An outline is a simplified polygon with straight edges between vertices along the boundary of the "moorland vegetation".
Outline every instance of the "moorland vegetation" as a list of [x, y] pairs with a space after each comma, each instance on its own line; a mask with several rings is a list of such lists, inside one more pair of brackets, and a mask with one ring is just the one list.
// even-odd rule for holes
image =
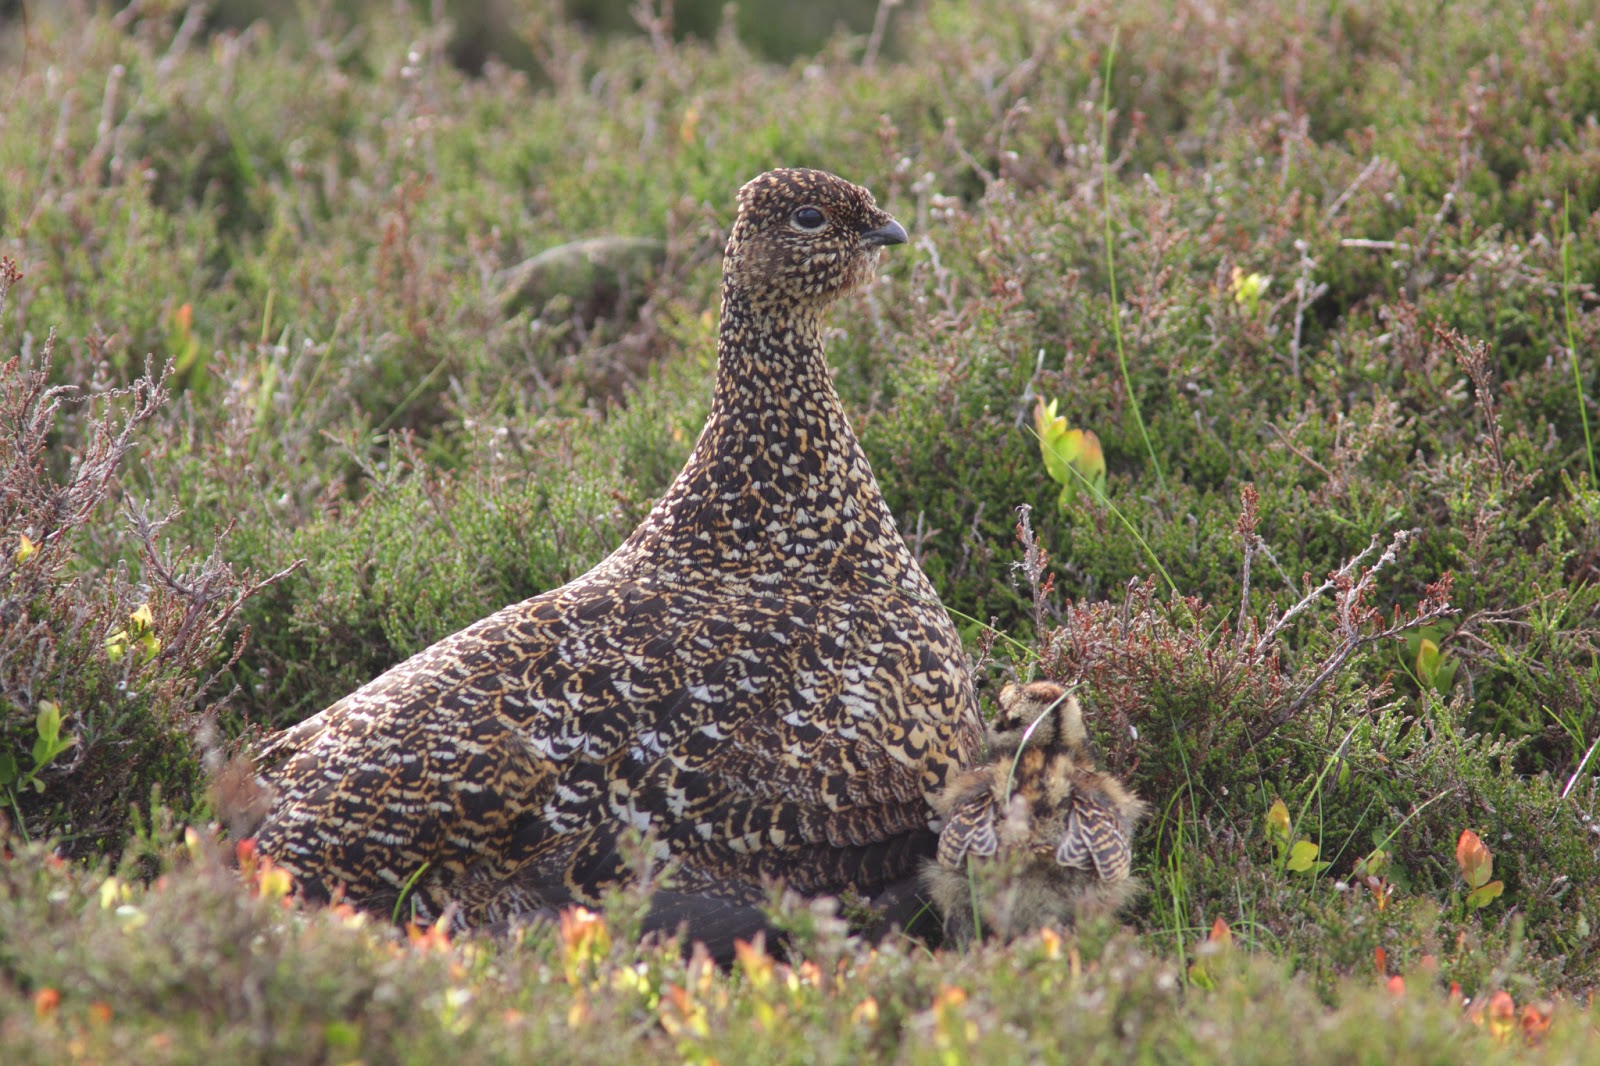
[[[1130, 1061], [1578, 1061], [1596, 1026], [1586, 1002], [1600, 980], [1600, 295], [1600, 19], [1583, 1], [1295, 4], [1275, 0], [881, 5], [797, 52], [741, 30], [763, 5], [697, 36], [646, 4], [628, 32], [606, 32], [548, 5], [489, 4], [503, 47], [463, 63], [452, 20], [379, 2], [308, 3], [272, 22], [237, 4], [35, 5], [0, 26], [0, 664], [0, 1032], [8, 1061], [527, 1061], [558, 1049], [572, 1061]], [[459, 941], [290, 902], [283, 878], [213, 827], [228, 814], [226, 757], [483, 614], [583, 573], [634, 527], [686, 458], [709, 407], [720, 253], [739, 184], [775, 164], [823, 167], [869, 187], [912, 233], [872, 287], [836, 310], [828, 348], [839, 388], [901, 528], [968, 639], [986, 700], [1013, 675], [1074, 684], [1105, 762], [1152, 804], [1134, 847], [1145, 892], [1125, 921], [952, 952], [851, 940], [827, 907], [780, 907], [790, 954], [750, 946], [731, 970], [630, 939], [637, 899], [510, 945]]]

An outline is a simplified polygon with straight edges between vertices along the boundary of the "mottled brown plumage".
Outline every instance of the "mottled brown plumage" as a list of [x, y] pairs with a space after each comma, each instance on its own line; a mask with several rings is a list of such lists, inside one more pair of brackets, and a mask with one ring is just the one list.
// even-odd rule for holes
[[955, 777], [934, 804], [943, 824], [935, 857], [924, 863], [923, 881], [952, 939], [961, 943], [981, 933], [1010, 936], [1048, 924], [1072, 925], [1084, 916], [1113, 913], [1135, 895], [1138, 885], [1131, 877], [1131, 835], [1146, 806], [1115, 778], [1096, 769], [1078, 701], [1052, 682], [1035, 682], [1026, 686], [1007, 685], [1000, 695], [1001, 710], [989, 729], [987, 762]]
[[740, 189], [738, 215], [726, 248], [713, 410], [686, 466], [646, 519], [609, 558], [570, 584], [506, 608], [409, 659], [307, 721], [269, 739], [257, 761], [274, 797], [257, 842], [314, 896], [341, 890], [358, 905], [387, 909], [404, 895], [406, 914], [430, 920], [452, 902], [467, 925], [509, 920], [572, 901], [589, 901], [633, 873], [618, 852], [623, 833], [637, 829], [654, 839], [652, 858], [675, 869], [677, 891], [752, 901], [774, 880], [806, 894], [866, 891], [911, 874], [932, 846], [930, 801], [977, 752], [981, 730], [963, 651], [949, 618], [900, 537], [833, 387], [820, 342], [825, 308], [872, 277], [881, 246], [905, 241], [905, 231], [863, 189], [816, 170], [774, 170]]

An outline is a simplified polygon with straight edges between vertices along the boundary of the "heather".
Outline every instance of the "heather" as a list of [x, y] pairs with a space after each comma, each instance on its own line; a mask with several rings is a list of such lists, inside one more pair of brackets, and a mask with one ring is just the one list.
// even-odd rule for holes
[[[546, 1051], [600, 1059], [1353, 1060], [1576, 1059], [1592, 1033], [1600, 902], [1594, 751], [1600, 740], [1600, 23], [1585, 4], [1361, 0], [1327, 11], [1272, 0], [1005, 4], [868, 5], [809, 40], [757, 32], [762, 4], [726, 24], [687, 5], [616, 19], [535, 4], [486, 5], [489, 31], [450, 7], [309, 3], [269, 22], [246, 4], [29, 7], [0, 26], [0, 256], [0, 812], [0, 1033], [21, 1059], [526, 1060]], [[838, 385], [901, 528], [969, 639], [986, 701], [1014, 673], [1075, 683], [1103, 755], [1153, 806], [1135, 849], [1146, 892], [1121, 924], [953, 953], [849, 939], [829, 914], [799, 908], [789, 949], [752, 950], [730, 971], [628, 938], [629, 904], [519, 944], [453, 943], [283, 901], [283, 886], [212, 830], [228, 813], [216, 765], [482, 614], [581, 574], [631, 530], [686, 457], [708, 408], [721, 245], [740, 183], [775, 164], [820, 166], [868, 186], [911, 232], [870, 289], [835, 310], [829, 347]]]

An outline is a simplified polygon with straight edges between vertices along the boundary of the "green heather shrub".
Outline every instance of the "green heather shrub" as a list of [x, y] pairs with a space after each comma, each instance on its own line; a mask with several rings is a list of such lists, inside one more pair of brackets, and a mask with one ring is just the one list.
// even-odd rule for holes
[[[1513, 984], [1514, 1003], [1482, 995], [1467, 1010], [1438, 990], [1430, 968], [1475, 958], [1476, 939], [1447, 947], [1434, 964], [1406, 960], [1402, 991], [1373, 974], [1370, 948], [1360, 977], [1329, 977], [1325, 987], [1234, 938], [1210, 939], [1189, 970], [1125, 932], [1094, 926], [1067, 940], [1048, 930], [1010, 945], [934, 954], [902, 940], [874, 947], [841, 936], [838, 922], [816, 921], [804, 961], [792, 965], [753, 945], [728, 972], [672, 943], [639, 946], [614, 925], [579, 918], [511, 944], [408, 935], [340, 908], [290, 910], [269, 875], [243, 885], [217, 855], [215, 841], [195, 832], [151, 886], [113, 871], [50, 863], [37, 845], [0, 866], [0, 927], [33, 933], [7, 942], [1, 961], [18, 994], [0, 997], [0, 1021], [12, 1061], [45, 1062], [71, 1057], [134, 1057], [150, 1062], [189, 1061], [202, 1047], [238, 1061], [437, 1061], [442, 1057], [507, 1064], [550, 1055], [573, 1062], [680, 1061], [1126, 1062], [1131, 1060], [1275, 1063], [1285, 1060], [1432, 1062], [1581, 1061], [1592, 1039], [1591, 1017], [1566, 1002], [1551, 1004]], [[1336, 903], [1321, 918], [1334, 930], [1355, 923]]]
[[[1525, 5], [1358, 0], [1333, 7], [1249, 0], [1224, 9], [1183, 2], [854, 5], [825, 44], [807, 44], [748, 4], [726, 26], [697, 7], [646, 6], [636, 33], [589, 5], [496, 2], [454, 28], [415, 4], [320, 0], [262, 20], [240, 3], [145, 3], [71, 18], [47, 4], [0, 26], [9, 100], [0, 118], [0, 253], [10, 261], [0, 322], [0, 804], [10, 828], [0, 869], [0, 1036], [26, 1060], [59, 1060], [68, 1041], [143, 1061], [163, 1033], [173, 1056], [232, 1040], [224, 1057], [427, 1060], [439, 1050], [524, 1061], [532, 1047], [607, 1058], [1051, 1059], [1308, 1056], [1444, 1061], [1513, 1057], [1484, 1005], [1501, 989], [1522, 1006], [1598, 986], [1600, 733], [1600, 21], [1582, 0]], [[846, 942], [808, 911], [796, 950], [859, 975], [762, 983], [760, 963], [719, 976], [623, 933], [579, 976], [569, 941], [426, 952], [382, 931], [235, 891], [202, 826], [214, 816], [202, 765], [307, 716], [456, 627], [583, 573], [625, 536], [682, 465], [709, 409], [721, 249], [739, 184], [771, 165], [818, 165], [868, 185], [913, 237], [831, 320], [836, 381], [898, 523], [968, 638], [984, 695], [1014, 673], [1074, 683], [1103, 755], [1153, 806], [1134, 848], [1147, 890], [1122, 930], [944, 955]], [[1040, 400], [1104, 447], [1105, 489], [1061, 495], [1031, 427]], [[1455, 849], [1469, 829], [1491, 856], [1500, 896], [1477, 896]], [[1593, 1016], [1563, 1006], [1544, 1047], [1575, 1056]], [[58, 1017], [26, 1001], [43, 988], [62, 992]], [[93, 1029], [97, 999], [126, 1023]]]

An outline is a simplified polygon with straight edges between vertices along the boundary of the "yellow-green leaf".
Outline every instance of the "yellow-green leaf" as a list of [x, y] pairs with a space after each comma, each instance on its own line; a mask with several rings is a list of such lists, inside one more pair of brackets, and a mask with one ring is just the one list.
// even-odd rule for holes
[[1058, 502], [1063, 509], [1069, 506], [1079, 489], [1087, 485], [1097, 497], [1103, 493], [1106, 480], [1106, 462], [1100, 441], [1092, 430], [1068, 427], [1066, 417], [1057, 413], [1058, 401], [1038, 397], [1033, 414], [1033, 422], [1046, 472], [1050, 478], [1062, 486]]
[[1103, 450], [1097, 436], [1093, 431], [1079, 428], [1069, 429], [1065, 416], [1057, 414], [1058, 400], [1046, 401], [1039, 396], [1033, 414], [1033, 421], [1046, 471], [1050, 478], [1062, 486], [1059, 502], [1063, 508], [1069, 505], [1080, 487], [1086, 483], [1097, 495], [1103, 492], [1106, 478], [1106, 465]]
[[115, 876], [111, 876], [106, 879], [99, 888], [99, 902], [102, 909], [109, 910], [121, 903], [128, 902], [132, 897], [127, 885]]
[[1271, 277], [1260, 273], [1248, 273], [1235, 265], [1230, 274], [1230, 290], [1236, 302], [1250, 314], [1255, 314], [1271, 281]]
[[1286, 806], [1282, 800], [1275, 800], [1268, 811], [1266, 832], [1269, 838], [1286, 845], [1290, 837], [1291, 826], [1290, 817]]
[[1469, 894], [1466, 900], [1467, 906], [1471, 909], [1478, 909], [1484, 907], [1502, 894], [1503, 890], [1503, 882], [1496, 880], [1487, 883], [1477, 888]]
[[62, 717], [58, 703], [48, 700], [40, 700], [36, 716], [36, 731], [39, 738], [53, 745], [59, 736]]
[[268, 900], [274, 900], [286, 897], [294, 889], [291, 875], [281, 867], [272, 866], [258, 873], [257, 882], [261, 897]]
[[1037, 398], [1033, 417], [1036, 430], [1042, 439], [1051, 440], [1066, 431], [1066, 421], [1064, 416], [1059, 416], [1057, 412], [1059, 400], [1050, 400], [1047, 404], [1042, 396]]
[[1317, 858], [1320, 846], [1308, 840], [1302, 840], [1294, 843], [1290, 849], [1287, 866], [1288, 870], [1296, 872], [1303, 872], [1311, 870]]
[[1048, 475], [1057, 482], [1066, 485], [1072, 479], [1066, 468], [1068, 457], [1061, 452], [1060, 443], [1067, 430], [1066, 419], [1056, 414], [1058, 401], [1052, 400], [1047, 404], [1041, 396], [1036, 402], [1034, 413], [1034, 426], [1038, 436], [1041, 455]]
[[1357, 860], [1353, 873], [1357, 876], [1366, 876], [1383, 877], [1391, 862], [1388, 852], [1377, 848], [1373, 852]]
[[1421, 638], [1416, 659], [1416, 672], [1419, 680], [1425, 688], [1432, 688], [1436, 680], [1440, 657], [1439, 646], [1431, 639]]

